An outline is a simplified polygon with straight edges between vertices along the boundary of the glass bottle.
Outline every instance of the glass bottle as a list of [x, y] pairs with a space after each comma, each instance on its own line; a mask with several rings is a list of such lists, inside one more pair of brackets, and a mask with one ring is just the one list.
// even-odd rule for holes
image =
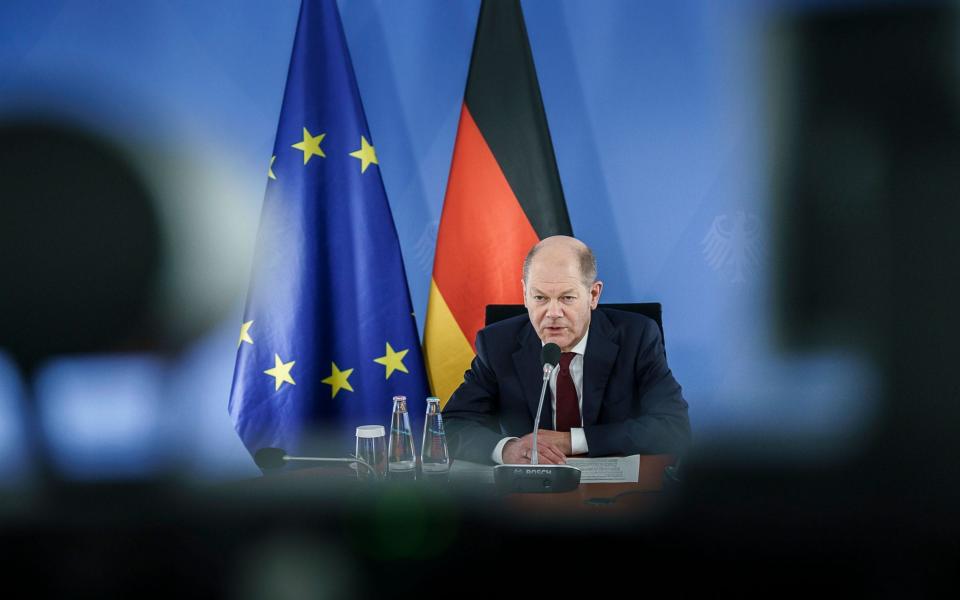
[[421, 466], [423, 478], [427, 480], [433, 480], [446, 481], [449, 475], [450, 463], [439, 400], [437, 397], [428, 397], [421, 450]]
[[414, 445], [405, 396], [393, 396], [393, 410], [391, 421], [388, 456], [388, 478], [394, 480], [411, 480], [416, 478], [416, 459]]

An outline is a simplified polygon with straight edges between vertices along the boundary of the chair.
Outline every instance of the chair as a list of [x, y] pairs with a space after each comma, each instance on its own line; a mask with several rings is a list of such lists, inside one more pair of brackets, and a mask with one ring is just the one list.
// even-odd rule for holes
[[[652, 319], [656, 322], [661, 334], [661, 340], [665, 349], [665, 340], [662, 322], [662, 307], [660, 303], [601, 303], [599, 307], [607, 308], [642, 314]], [[486, 306], [485, 315], [485, 326], [499, 321], [526, 313], [526, 307], [521, 304], [492, 304]]]

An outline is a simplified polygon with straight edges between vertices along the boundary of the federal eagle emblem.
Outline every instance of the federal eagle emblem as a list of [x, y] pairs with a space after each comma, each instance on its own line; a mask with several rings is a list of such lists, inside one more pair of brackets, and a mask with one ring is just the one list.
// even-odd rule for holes
[[760, 251], [760, 220], [756, 215], [748, 214], [743, 211], [737, 211], [733, 216], [721, 215], [716, 217], [701, 243], [706, 260], [712, 269], [726, 275], [734, 283], [746, 282], [746, 273], [752, 272], [759, 265]]

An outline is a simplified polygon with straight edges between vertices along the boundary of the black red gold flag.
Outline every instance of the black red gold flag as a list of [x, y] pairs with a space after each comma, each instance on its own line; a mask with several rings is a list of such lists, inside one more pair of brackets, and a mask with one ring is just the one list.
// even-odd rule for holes
[[521, 302], [521, 266], [526, 252], [539, 240], [552, 235], [572, 233], [522, 11], [518, 1], [484, 0], [481, 6], [464, 99], [440, 223], [428, 307], [424, 342], [428, 372], [433, 390], [444, 405], [461, 381], [474, 355], [475, 335], [483, 325], [485, 305]]

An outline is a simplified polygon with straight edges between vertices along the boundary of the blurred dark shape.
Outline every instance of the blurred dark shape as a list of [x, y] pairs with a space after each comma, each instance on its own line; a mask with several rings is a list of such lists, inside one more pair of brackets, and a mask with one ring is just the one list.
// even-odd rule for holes
[[[0, 271], [4, 279], [0, 303], [0, 346], [8, 350], [23, 372], [30, 387], [37, 368], [50, 357], [72, 354], [152, 350], [155, 328], [150, 308], [161, 262], [161, 232], [153, 201], [142, 179], [122, 151], [109, 142], [77, 127], [39, 120], [0, 123], [0, 193], [3, 197], [0, 225]], [[42, 478], [53, 476], [35, 403], [27, 402], [25, 428]]]
[[283, 449], [268, 447], [259, 449], [254, 456], [254, 461], [259, 468], [264, 471], [268, 471], [282, 468], [287, 464], [284, 460], [286, 453]]
[[40, 121], [0, 123], [0, 192], [3, 196], [3, 217], [0, 221], [0, 271], [5, 279], [0, 300], [0, 346], [7, 348], [28, 376], [43, 359], [56, 355], [141, 349], [152, 336], [149, 308], [161, 261], [160, 228], [153, 201], [141, 177], [120, 150], [103, 139], [75, 127]]
[[776, 109], [784, 125], [779, 150], [781, 176], [778, 185], [780, 236], [779, 311], [784, 341], [791, 346], [839, 344], [870, 356], [880, 372], [883, 392], [881, 418], [867, 456], [874, 474], [890, 484], [890, 494], [912, 496], [918, 492], [957, 494], [956, 454], [960, 419], [954, 345], [960, 334], [960, 258], [956, 231], [960, 223], [960, 43], [956, 5], [927, 3], [868, 11], [829, 13], [796, 19], [785, 27], [783, 60], [775, 69], [784, 75], [783, 103]]

